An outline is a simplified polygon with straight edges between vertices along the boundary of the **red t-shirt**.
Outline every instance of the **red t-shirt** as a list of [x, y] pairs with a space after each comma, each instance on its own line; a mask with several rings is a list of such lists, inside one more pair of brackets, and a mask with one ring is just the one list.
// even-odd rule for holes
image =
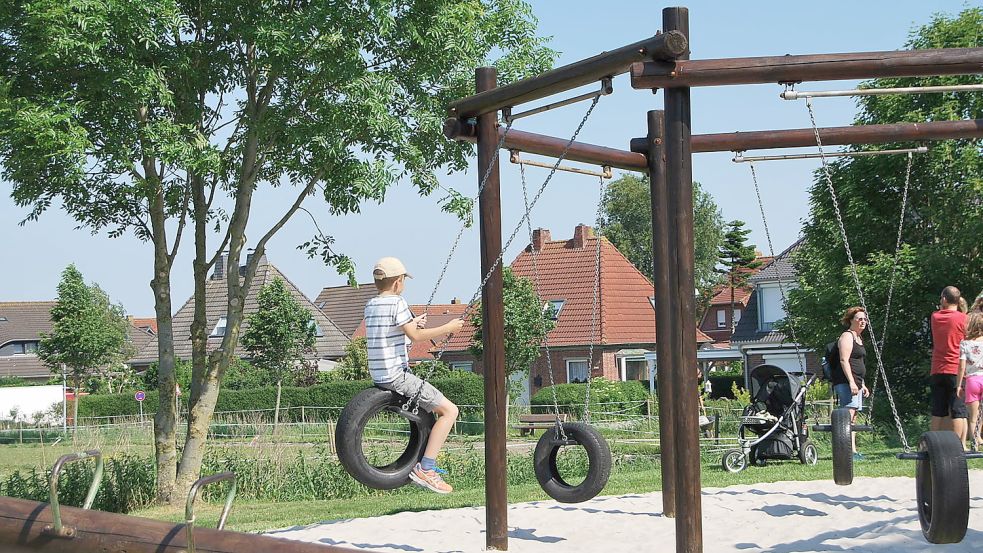
[[959, 363], [959, 345], [965, 334], [967, 319], [967, 315], [957, 310], [940, 310], [933, 313], [931, 317], [931, 326], [933, 342], [931, 374], [957, 374]]

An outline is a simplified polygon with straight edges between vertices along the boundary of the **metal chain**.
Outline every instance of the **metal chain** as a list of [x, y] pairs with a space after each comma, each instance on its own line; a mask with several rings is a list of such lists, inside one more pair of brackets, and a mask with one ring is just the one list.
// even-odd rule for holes
[[[884, 319], [879, 346], [875, 341], [875, 347], [879, 347], [882, 355], [886, 342], [887, 332], [894, 288], [896, 278], [902, 240], [904, 222], [913, 162], [913, 155], [910, 151], [907, 155], [907, 163], [905, 179], [902, 194], [902, 198], [895, 249], [884, 315]], [[873, 420], [875, 394], [877, 386], [878, 371], [875, 371], [870, 394], [870, 418]]]
[[[828, 163], [822, 144], [820, 133], [817, 125], [811, 99], [807, 99], [806, 104], [816, 139], [822, 167], [826, 182], [832, 201], [835, 216], [839, 227], [840, 237], [843, 242], [859, 300], [864, 311], [869, 314], [866, 304], [856, 265], [848, 239], [842, 215], [839, 207], [836, 193]], [[876, 346], [876, 338], [874, 338], [875, 345], [874, 350], [878, 369], [881, 375], [894, 419], [905, 452], [910, 452], [911, 448], [907, 440], [899, 414], [892, 394], [880, 351]], [[871, 337], [876, 337], [875, 332], [868, 314], [868, 330]]]
[[[794, 318], [790, 314], [788, 307], [788, 303], [784, 285], [781, 279], [779, 279], [779, 290], [781, 295], [782, 305], [784, 311], [788, 317], [789, 324], [789, 328], [800, 369], [803, 375], [807, 374], [804, 364], [804, 357], [800, 349], [800, 345], [796, 335], [795, 329]], [[770, 254], [774, 263], [775, 252], [767, 220], [754, 163], [752, 160], [749, 164], [760, 213], [765, 232]]]
[[[568, 140], [545, 180], [538, 190], [532, 201], [501, 250], [499, 255], [486, 274], [470, 300], [466, 309], [461, 318], [466, 318], [471, 312], [484, 287], [499, 266], [506, 252], [526, 222], [529, 218], [530, 212], [545, 191], [546, 188], [597, 105], [601, 96], [597, 96], [593, 100], [580, 123], [569, 140]], [[444, 338], [429, 370], [421, 381], [421, 385], [415, 395], [403, 405], [403, 410], [408, 410], [412, 404], [414, 415], [418, 413], [418, 400], [423, 390], [423, 386], [432, 375], [450, 340], [449, 336]], [[496, 153], [501, 150], [500, 146]]]
[[[543, 342], [545, 353], [549, 383], [552, 394], [556, 428], [562, 440], [567, 441], [559, 410], [558, 397], [553, 371], [548, 333]], [[526, 223], [530, 242], [534, 281], [534, 292], [538, 305], [545, 306], [539, 292], [539, 284], [538, 257], [539, 253], [534, 243], [531, 219], [527, 218]], [[525, 211], [529, 212], [530, 210], [524, 164], [520, 164], [520, 177]]]
[[[603, 217], [606, 189], [605, 180], [603, 175], [600, 179], [600, 188], [597, 211], [595, 219], [596, 239], [595, 264], [595, 274], [592, 301], [591, 334], [588, 356], [588, 374], [585, 403], [584, 421], [590, 424], [590, 395], [591, 391], [593, 354], [598, 332], [600, 325], [598, 313], [599, 309], [600, 284], [601, 272], [601, 254], [603, 223]], [[603, 349], [602, 351], [601, 367], [603, 367]]]

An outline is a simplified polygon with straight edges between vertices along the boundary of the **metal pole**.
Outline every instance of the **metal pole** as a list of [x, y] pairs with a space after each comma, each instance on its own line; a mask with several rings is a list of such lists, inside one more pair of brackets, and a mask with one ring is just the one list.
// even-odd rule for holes
[[634, 63], [631, 69], [631, 87], [640, 89], [772, 83], [902, 77], [913, 77], [976, 74], [983, 68], [983, 48], [944, 48], [933, 49], [807, 55], [799, 55], [691, 60], [680, 58], [677, 62], [649, 61]]
[[738, 163], [768, 161], [778, 161], [808, 159], [842, 157], [867, 157], [887, 155], [906, 154], [921, 154], [929, 152], [927, 147], [919, 147], [917, 148], [877, 150], [819, 153], [794, 154], [782, 155], [750, 156], [744, 156], [743, 153], [738, 153], [731, 161]]
[[[485, 482], [486, 504], [486, 550], [508, 550], [507, 519], [507, 455], [505, 434], [507, 401], [504, 356], [504, 327], [503, 282], [501, 263], [497, 265], [482, 291], [482, 310], [485, 417], [485, 459], [486, 469]], [[479, 179], [488, 172], [487, 179], [479, 197], [479, 211], [481, 266], [481, 275], [487, 275], [500, 256], [502, 246], [501, 223], [500, 176], [496, 154], [498, 139], [496, 115], [494, 111], [479, 116], [477, 142]], [[496, 88], [496, 69], [491, 66], [476, 69], [476, 89], [479, 93]]]
[[[666, 126], [666, 163], [668, 207], [670, 226], [670, 279], [675, 275], [676, 292], [675, 319], [676, 335], [674, 365], [670, 367], [673, 391], [677, 401], [674, 411], [676, 475], [676, 553], [702, 553], [702, 519], [701, 498], [697, 384], [694, 372], [696, 367], [696, 337], [694, 267], [694, 229], [691, 137], [690, 90], [687, 86], [665, 90]], [[689, 37], [688, 9], [681, 7], [663, 9], [663, 27], [666, 31], [677, 30]], [[687, 51], [680, 59], [689, 59]]]
[[665, 149], [665, 113], [660, 110], [652, 110], [647, 113], [649, 152], [649, 172], [650, 182], [654, 271], [653, 275], [656, 321], [656, 340], [657, 366], [661, 369], [657, 373], [658, 384], [660, 449], [660, 464], [662, 480], [663, 512], [666, 517], [676, 517], [675, 481], [674, 406], [677, 395], [673, 393], [670, 369], [674, 364], [674, 347], [679, 338], [675, 335], [677, 326], [674, 322], [675, 304], [675, 288], [670, 277], [669, 235], [670, 231], [667, 191]]
[[932, 86], [884, 88], [859, 89], [824, 91], [803, 91], [787, 90], [779, 94], [781, 98], [787, 100], [796, 100], [804, 98], [837, 97], [849, 97], [900, 94], [916, 94], [983, 91], [983, 84], [972, 84], [968, 85]]

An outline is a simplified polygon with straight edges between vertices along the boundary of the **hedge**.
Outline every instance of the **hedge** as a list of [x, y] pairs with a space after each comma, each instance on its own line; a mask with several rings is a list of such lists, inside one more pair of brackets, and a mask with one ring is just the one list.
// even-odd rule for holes
[[[371, 385], [371, 381], [336, 381], [309, 387], [282, 387], [281, 407], [297, 406], [339, 408], [344, 407], [353, 396]], [[131, 391], [121, 394], [83, 396], [79, 404], [79, 417], [102, 417], [140, 414], [140, 408]], [[276, 387], [264, 387], [244, 390], [220, 390], [216, 405], [216, 411], [249, 411], [275, 408]], [[447, 398], [459, 405], [480, 406], [474, 411], [480, 411], [484, 398], [482, 377], [469, 373], [463, 373], [459, 375], [432, 380], [432, 384], [442, 391]], [[143, 405], [143, 413], [155, 413], [159, 405], [159, 395], [157, 391], [148, 391]], [[290, 417], [299, 417], [299, 413], [290, 412]]]
[[[649, 397], [649, 393], [645, 386], [639, 381], [618, 382], [601, 379], [594, 379], [591, 385], [591, 409], [609, 412], [645, 413], [645, 402]], [[552, 389], [556, 388], [556, 400], [561, 412], [568, 413], [578, 418], [582, 418], [587, 388], [585, 384], [576, 383], [574, 384], [558, 384], [552, 387], [548, 386], [539, 390], [532, 399], [533, 411], [539, 413], [551, 413], [554, 399]]]

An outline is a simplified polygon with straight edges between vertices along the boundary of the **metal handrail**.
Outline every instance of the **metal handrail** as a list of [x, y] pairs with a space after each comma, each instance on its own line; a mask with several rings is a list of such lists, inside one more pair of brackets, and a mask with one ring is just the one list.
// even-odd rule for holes
[[237, 489], [236, 477], [234, 473], [226, 471], [198, 479], [192, 486], [189, 492], [186, 504], [186, 513], [187, 553], [195, 553], [194, 534], [193, 530], [195, 521], [194, 508], [194, 504], [201, 488], [210, 484], [222, 481], [231, 481], [230, 487], [223, 510], [221, 514], [217, 527], [218, 531], [224, 529]]
[[98, 450], [86, 451], [63, 455], [54, 463], [49, 479], [49, 487], [50, 491], [49, 502], [52, 513], [52, 524], [45, 526], [43, 532], [57, 537], [72, 538], [75, 534], [75, 528], [63, 526], [58, 497], [58, 481], [62, 469], [67, 463], [93, 458], [97, 461], [93, 479], [82, 507], [84, 509], [90, 509], [101, 485], [104, 468], [104, 461], [101, 454]]

